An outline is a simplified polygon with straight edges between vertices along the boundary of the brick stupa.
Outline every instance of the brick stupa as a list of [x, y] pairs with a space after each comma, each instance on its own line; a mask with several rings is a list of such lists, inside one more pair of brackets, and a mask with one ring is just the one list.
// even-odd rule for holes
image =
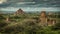
[[40, 21], [40, 25], [42, 26], [47, 25], [46, 22], [47, 24], [47, 19], [46, 12], [45, 11], [41, 11], [39, 19]]
[[8, 23], [10, 21], [9, 17], [7, 17], [6, 20]]
[[38, 25], [45, 26], [50, 26], [55, 24], [55, 20], [53, 19], [48, 18], [47, 14], [46, 16], [46, 11], [41, 11], [39, 19], [40, 20], [40, 24]]

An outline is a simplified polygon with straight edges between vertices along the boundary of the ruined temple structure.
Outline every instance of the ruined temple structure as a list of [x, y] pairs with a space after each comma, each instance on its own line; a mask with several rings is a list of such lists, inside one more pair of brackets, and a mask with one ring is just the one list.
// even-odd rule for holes
[[45, 11], [41, 11], [39, 19], [40, 23], [39, 21], [40, 24], [38, 25], [45, 26], [50, 26], [54, 25], [56, 21], [53, 19], [48, 18], [48, 16]]
[[24, 11], [21, 9], [18, 10], [13, 14], [16, 15], [24, 14]]
[[6, 19], [6, 22], [9, 22], [10, 20], [8, 16]]

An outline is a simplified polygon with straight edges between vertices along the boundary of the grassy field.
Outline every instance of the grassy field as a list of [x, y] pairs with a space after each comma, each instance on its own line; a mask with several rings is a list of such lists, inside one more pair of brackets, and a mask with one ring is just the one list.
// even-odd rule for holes
[[[32, 14], [26, 14], [14, 16], [13, 14], [5, 14], [7, 15], [3, 14], [5, 15], [0, 15], [0, 34], [60, 34], [60, 18], [57, 17], [53, 18], [51, 18], [57, 20], [58, 24], [57, 22], [54, 26], [47, 26], [43, 27], [38, 25], [39, 22], [38, 21], [40, 14], [34, 14], [36, 13]], [[8, 21], [7, 23], [6, 18], [9, 17], [10, 21]]]

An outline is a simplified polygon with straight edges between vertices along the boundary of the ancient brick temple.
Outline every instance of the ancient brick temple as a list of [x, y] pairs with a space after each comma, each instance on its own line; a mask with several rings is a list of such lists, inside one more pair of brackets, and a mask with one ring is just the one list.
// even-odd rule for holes
[[6, 20], [8, 23], [10, 21], [9, 17], [7, 17]]
[[14, 14], [15, 15], [24, 14], [24, 11], [21, 9], [17, 10]]
[[55, 24], [55, 20], [53, 19], [48, 18], [48, 16], [45, 11], [41, 11], [39, 19], [40, 21], [40, 25], [43, 26], [50, 26]]

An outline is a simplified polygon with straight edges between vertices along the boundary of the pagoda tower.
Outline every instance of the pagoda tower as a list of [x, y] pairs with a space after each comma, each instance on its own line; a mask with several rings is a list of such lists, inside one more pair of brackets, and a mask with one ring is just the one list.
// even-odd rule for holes
[[47, 25], [47, 18], [48, 20], [46, 13], [46, 11], [41, 11], [39, 19], [40, 21], [40, 25], [43, 26]]

